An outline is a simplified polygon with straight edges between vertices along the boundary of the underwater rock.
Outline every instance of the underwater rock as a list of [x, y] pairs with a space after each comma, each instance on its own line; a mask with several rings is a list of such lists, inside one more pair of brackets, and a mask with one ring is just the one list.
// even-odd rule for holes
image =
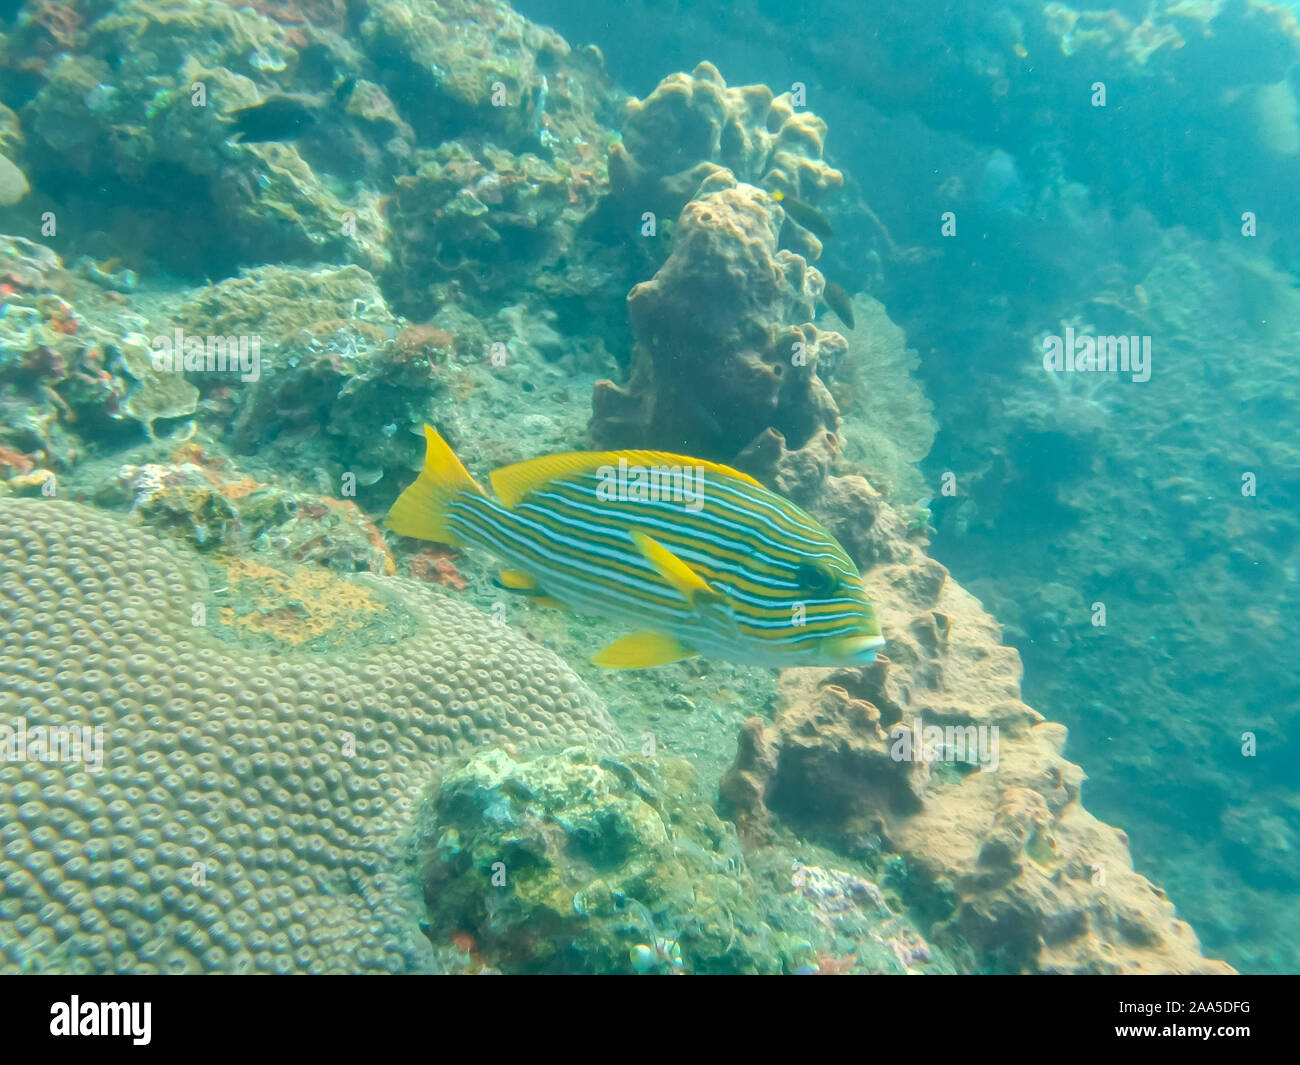
[[149, 347], [145, 338], [137, 334], [129, 334], [123, 337], [117, 349], [123, 365], [136, 384], [129, 392], [122, 408], [127, 415], [143, 424], [150, 436], [154, 436], [154, 423], [160, 419], [182, 418], [194, 414], [197, 409], [199, 390], [180, 373], [156, 370], [153, 364], [153, 349]]
[[[341, 475], [352, 472], [357, 488], [375, 484], [387, 470], [408, 470], [422, 452], [418, 440], [406, 430], [424, 424], [430, 397], [442, 389], [440, 375], [451, 343], [413, 345], [403, 336], [372, 276], [359, 266], [306, 268], [264, 267], [189, 293], [172, 320], [187, 336], [257, 337], [260, 356], [254, 375], [193, 374], [229, 420], [234, 447], [245, 453], [274, 448], [307, 479], [322, 464], [328, 469], [333, 494], [342, 494]], [[325, 447], [308, 449], [289, 447], [307, 438], [317, 438]]]
[[972, 946], [983, 963], [1000, 971], [1119, 973], [1161, 972], [1222, 973], [1230, 967], [1202, 956], [1195, 935], [1159, 889], [1134, 871], [1124, 833], [1094, 819], [1079, 803], [1082, 771], [1063, 757], [1066, 729], [1046, 720], [1020, 700], [1021, 663], [979, 603], [910, 543], [899, 517], [880, 510], [872, 523], [874, 537], [891, 542], [875, 554], [892, 559], [863, 570], [890, 644], [873, 666], [843, 670], [786, 670], [782, 675], [783, 701], [771, 723], [753, 717], [742, 729], [736, 762], [723, 780], [722, 791], [745, 838], [758, 843], [770, 838], [776, 822], [830, 841], [845, 853], [883, 848], [905, 857], [913, 882], [910, 901], [947, 912], [931, 935]]
[[192, 396], [183, 378], [162, 379], [153, 372], [136, 330], [146, 324], [119, 295], [70, 275], [52, 250], [18, 237], [0, 237], [0, 283], [7, 287], [4, 312], [0, 317], [0, 444], [29, 455], [46, 469], [66, 470], [73, 465], [83, 445], [82, 434], [134, 435], [124, 428], [136, 420], [147, 429], [159, 419], [193, 414]]
[[[0, 885], [0, 970], [8, 972], [426, 972], [436, 964], [418, 930], [419, 906], [403, 872], [400, 838], [435, 765], [488, 744], [519, 752], [579, 745], [613, 754], [622, 747], [616, 728], [597, 698], [558, 658], [459, 602], [400, 578], [340, 577], [322, 568], [264, 564], [251, 558], [199, 556], [102, 512], [63, 501], [0, 499], [0, 651], [9, 667], [0, 673], [0, 705], [22, 729], [27, 759], [0, 761]], [[65, 735], [62, 762], [46, 759], [54, 735]]]
[[[217, 455], [209, 455], [195, 442], [186, 442], [167, 461], [121, 466], [110, 481], [89, 486], [89, 492], [100, 507], [129, 506], [130, 512], [151, 529], [178, 537], [197, 550], [220, 550], [297, 563], [321, 565], [340, 573], [365, 572], [392, 576], [396, 571], [395, 562], [375, 524], [349, 499], [336, 499], [260, 482]], [[84, 485], [88, 477], [79, 477], [78, 488]]]
[[757, 937], [742, 930], [758, 924], [752, 884], [744, 870], [735, 833], [695, 792], [693, 774], [685, 763], [605, 759], [577, 749], [520, 761], [499, 750], [484, 751], [437, 783], [416, 817], [417, 835], [413, 844], [428, 905], [431, 938], [449, 940], [457, 930], [471, 932], [487, 962], [505, 972], [647, 972], [630, 957], [634, 946], [665, 941], [677, 944], [680, 963], [671, 962], [671, 946], [656, 952], [651, 971], [724, 972], [780, 972], [780, 959], [774, 950], [761, 951]]
[[531, 153], [516, 155], [488, 144], [475, 149], [454, 141], [420, 155], [417, 173], [400, 177], [389, 212], [393, 233], [393, 266], [385, 281], [400, 307], [431, 309], [460, 294], [475, 297], [489, 307], [526, 287], [534, 277], [570, 250], [578, 222], [593, 207], [603, 173], [580, 173], [567, 161], [549, 162]]
[[[257, 104], [297, 76], [304, 30], [294, 30], [295, 47], [284, 27], [251, 11], [211, 0], [125, 0], [86, 26], [84, 46], [56, 59], [27, 110], [29, 173], [39, 186], [42, 173], [57, 174], [61, 195], [77, 205], [113, 189], [120, 211], [111, 219], [118, 247], [129, 249], [134, 269], [155, 264], [199, 276], [232, 272], [240, 264], [344, 257], [378, 269], [387, 263], [378, 191], [358, 186], [353, 202], [344, 202], [326, 175], [330, 158], [312, 154], [310, 162], [295, 146], [280, 144], [236, 145], [227, 141], [234, 128], [224, 114]], [[348, 127], [341, 107], [320, 132], [325, 138]], [[135, 62], [116, 63], [125, 54]]]
[[822, 357], [839, 363], [848, 344], [840, 334], [821, 331], [810, 323], [824, 280], [795, 253], [777, 250], [782, 215], [776, 201], [761, 190], [720, 172], [704, 183], [698, 196], [683, 208], [670, 257], [652, 280], [634, 287], [627, 300], [637, 343], [628, 386], [599, 381], [593, 399], [592, 435], [599, 445], [618, 447], [661, 447], [723, 461], [739, 464], [800, 502], [825, 478], [838, 447], [836, 405], [816, 371]]
[[604, 108], [604, 97], [612, 92], [597, 51], [588, 48], [574, 52], [556, 32], [529, 22], [507, 5], [474, 0], [370, 0], [359, 30], [367, 56], [385, 73], [386, 88], [397, 107], [415, 127], [419, 144], [430, 147], [472, 131], [512, 153], [531, 151], [567, 156], [575, 142], [603, 145], [605, 135], [597, 116]]
[[879, 889], [848, 863], [836, 868], [795, 857], [823, 858], [820, 849], [782, 843], [752, 854], [752, 873], [731, 825], [719, 819], [703, 795], [693, 767], [683, 759], [634, 756], [620, 760], [577, 748], [525, 758], [497, 750], [482, 751], [432, 785], [415, 816], [410, 852], [425, 891], [428, 937], [443, 953], [453, 944], [480, 971], [574, 973], [746, 973], [952, 971], [947, 961], [933, 956], [916, 929], [887, 906]]
[[[123, 465], [118, 472], [118, 491], [130, 500], [132, 512], [153, 528], [178, 534], [199, 549], [224, 546], [239, 522], [234, 507], [199, 465], [191, 463], [168, 466], [149, 462], [143, 466]], [[102, 490], [96, 501], [104, 501], [109, 492]]]
[[289, 267], [265, 266], [242, 271], [239, 276], [186, 292], [172, 320], [189, 334], [200, 336], [258, 335], [271, 352], [300, 330], [309, 330], [320, 323], [351, 321], [383, 332], [392, 329], [396, 323], [372, 274], [358, 266]]
[[0, 155], [0, 206], [10, 206], [22, 200], [30, 190], [30, 186], [25, 175], [13, 162], [4, 155]]

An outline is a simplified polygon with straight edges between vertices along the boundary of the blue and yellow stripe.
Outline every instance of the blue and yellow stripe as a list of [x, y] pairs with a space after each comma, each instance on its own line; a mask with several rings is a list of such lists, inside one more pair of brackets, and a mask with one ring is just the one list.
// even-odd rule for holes
[[[424, 471], [391, 508], [389, 523], [399, 533], [456, 545], [474, 545], [494, 553], [515, 576], [513, 585], [588, 613], [625, 619], [646, 631], [612, 645], [596, 659], [610, 665], [650, 665], [699, 652], [761, 664], [824, 664], [869, 661], [884, 641], [856, 567], [842, 547], [808, 514], [739, 471], [705, 461], [657, 452], [589, 452], [550, 456], [498, 470], [491, 476], [497, 499], [486, 495], [435, 431], [426, 427], [428, 450]], [[655, 497], [635, 492], [610, 494], [610, 475], [622, 459], [630, 469], [690, 469], [694, 493]]]

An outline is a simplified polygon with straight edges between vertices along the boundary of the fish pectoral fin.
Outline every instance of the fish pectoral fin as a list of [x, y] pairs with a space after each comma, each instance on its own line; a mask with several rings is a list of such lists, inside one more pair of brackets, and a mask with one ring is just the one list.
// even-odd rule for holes
[[686, 563], [670, 550], [651, 537], [638, 531], [633, 531], [630, 535], [637, 549], [664, 579], [694, 608], [706, 601], [716, 601], [724, 598]]
[[627, 669], [651, 667], [691, 657], [699, 653], [676, 638], [649, 631], [643, 631], [620, 638], [605, 648], [592, 659], [593, 664], [612, 669]]

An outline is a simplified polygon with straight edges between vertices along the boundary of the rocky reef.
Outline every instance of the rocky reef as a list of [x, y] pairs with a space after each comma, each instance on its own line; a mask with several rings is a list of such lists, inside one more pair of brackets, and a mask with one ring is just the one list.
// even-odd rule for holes
[[435, 784], [417, 815], [412, 848], [425, 892], [431, 938], [459, 936], [469, 965], [529, 972], [658, 974], [952, 971], [940, 952], [932, 952], [919, 932], [890, 907], [880, 889], [857, 872], [806, 865], [778, 846], [746, 856], [733, 826], [720, 818], [705, 799], [694, 769], [680, 758], [599, 758], [587, 749], [520, 761], [501, 751], [486, 751]]
[[811, 322], [823, 279], [800, 255], [778, 249], [782, 212], [777, 202], [757, 187], [739, 184], [727, 173], [709, 177], [678, 218], [672, 253], [653, 279], [634, 288], [627, 299], [637, 345], [631, 378], [625, 390], [606, 380], [596, 385], [592, 434], [599, 443], [623, 447], [646, 446], [652, 439], [683, 453], [725, 458], [762, 473], [796, 499], [824, 478], [837, 447], [838, 411], [816, 372], [819, 359], [840, 359], [847, 345], [842, 336], [817, 329]]
[[[495, 0], [295, 4], [144, 0], [53, 5], [29, 0], [0, 42], [0, 160], [0, 218], [0, 394], [0, 654], [0, 711], [32, 737], [102, 727], [104, 767], [0, 761], [0, 964], [9, 971], [348, 971], [716, 973], [1219, 972], [1159, 889], [1135, 871], [1124, 835], [1083, 808], [1083, 769], [1064, 758], [1065, 731], [1022, 702], [1020, 660], [988, 613], [927, 552], [929, 479], [919, 467], [937, 434], [928, 392], [949, 356], [913, 302], [897, 314], [890, 294], [952, 268], [897, 222], [869, 227], [860, 179], [825, 160], [829, 124], [792, 92], [727, 83], [711, 63], [667, 77], [642, 99], [625, 99], [594, 48], [577, 49]], [[889, 639], [888, 658], [861, 670], [767, 672], [699, 661], [613, 677], [588, 666], [591, 622], [505, 602], [486, 558], [402, 540], [380, 528], [381, 515], [420, 464], [422, 424], [434, 423], [475, 471], [583, 446], [659, 448], [735, 463], [818, 515], [860, 565]], [[896, 754], [898, 727], [995, 731], [996, 768]], [[828, 271], [862, 284], [860, 258], [890, 282], [849, 301], [851, 328], [822, 317]], [[871, 228], [873, 256], [842, 251], [803, 223], [824, 213]], [[304, 127], [263, 141], [234, 133], [269, 101]], [[1262, 878], [1291, 876], [1265, 845], [1292, 832], [1284, 816], [1247, 843]], [[1006, 488], [1017, 463], [992, 445], [971, 479]], [[203, 338], [201, 359], [158, 360], [159, 338]], [[1081, 436], [1105, 401], [1068, 397]], [[1035, 415], [1011, 410], [968, 449]], [[1224, 823], [1252, 823], [1249, 803], [1231, 803]], [[988, 592], [997, 616], [1035, 625]]]
[[889, 656], [858, 670], [785, 670], [781, 703], [772, 721], [751, 717], [741, 732], [738, 756], [720, 788], [746, 839], [770, 839], [775, 821], [850, 854], [894, 853], [905, 857], [908, 870], [906, 896], [934, 918], [937, 940], [967, 944], [990, 971], [1069, 973], [1224, 973], [1229, 967], [1203, 957], [1192, 929], [1177, 917], [1164, 892], [1134, 871], [1126, 834], [1093, 818], [1079, 802], [1083, 771], [1063, 757], [1067, 732], [1020, 701], [1020, 656], [1002, 643], [1000, 630], [975, 599], [906, 539], [907, 530], [894, 515], [881, 514], [873, 524], [874, 536], [891, 540], [890, 560], [864, 572], [890, 636]]

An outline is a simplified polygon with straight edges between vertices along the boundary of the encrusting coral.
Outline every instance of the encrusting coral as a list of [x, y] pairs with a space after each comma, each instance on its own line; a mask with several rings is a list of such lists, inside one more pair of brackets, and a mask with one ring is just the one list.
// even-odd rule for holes
[[839, 443], [837, 406], [816, 372], [819, 359], [841, 359], [847, 345], [841, 334], [821, 331], [810, 322], [825, 282], [800, 254], [778, 249], [782, 213], [777, 202], [756, 186], [737, 183], [728, 172], [717, 172], [706, 180], [679, 218], [672, 253], [653, 279], [634, 287], [627, 300], [637, 342], [630, 382], [624, 389], [610, 381], [598, 382], [593, 400], [592, 434], [599, 443], [618, 447], [657, 446], [737, 463], [798, 497], [794, 484], [817, 484], [825, 477]]
[[[101, 512], [59, 500], [0, 499], [0, 696], [6, 756], [0, 767], [0, 969], [81, 972], [405, 971], [432, 967], [429, 945], [418, 932], [419, 902], [401, 871], [399, 838], [436, 761], [487, 744], [522, 753], [575, 744], [617, 753], [622, 743], [600, 702], [559, 659], [454, 599], [433, 594], [417, 583], [230, 561], [208, 573], [192, 554]], [[81, 730], [102, 727], [102, 770], [92, 768], [95, 742]]]
[[[702, 61], [690, 74], [678, 73], [665, 78], [646, 99], [628, 101], [622, 143], [611, 147], [609, 165], [611, 197], [622, 213], [652, 211], [671, 221], [696, 194], [703, 180], [724, 168], [738, 180], [814, 203], [843, 184], [843, 175], [822, 159], [827, 124], [814, 114], [797, 108], [789, 92], [777, 96], [765, 85], [728, 87], [715, 65]], [[799, 227], [787, 226], [783, 237], [791, 248], [814, 260], [822, 253], [817, 236]]]

